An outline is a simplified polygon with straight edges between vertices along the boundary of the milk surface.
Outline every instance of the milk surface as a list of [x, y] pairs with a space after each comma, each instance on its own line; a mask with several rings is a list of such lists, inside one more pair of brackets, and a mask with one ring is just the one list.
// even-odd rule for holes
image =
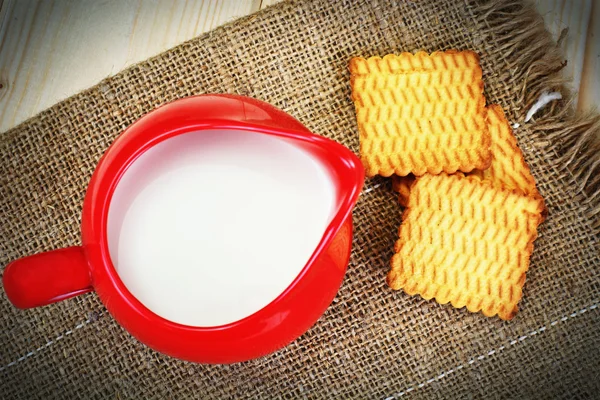
[[287, 288], [303, 268], [317, 246], [334, 213], [334, 191], [329, 174], [315, 158], [286, 140], [272, 136], [236, 130], [217, 130], [186, 133], [161, 142], [140, 156], [126, 172], [117, 186], [110, 205], [108, 219], [108, 243], [112, 262], [128, 290], [149, 309], [165, 319], [190, 326], [218, 326], [239, 320], [263, 308]]

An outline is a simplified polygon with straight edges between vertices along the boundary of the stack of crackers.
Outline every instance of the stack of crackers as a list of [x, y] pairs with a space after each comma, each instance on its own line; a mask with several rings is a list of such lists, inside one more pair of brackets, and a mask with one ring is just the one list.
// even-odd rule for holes
[[448, 51], [443, 52], [390, 55], [384, 57], [354, 58], [350, 61], [351, 83], [359, 130], [361, 158], [368, 177], [378, 175], [392, 178], [393, 187], [399, 194], [399, 203], [405, 207], [387, 281], [390, 287], [443, 304], [447, 303], [489, 316], [497, 315], [504, 320], [512, 319], [517, 312], [538, 226], [544, 218], [545, 206], [504, 113], [499, 105], [486, 105], [483, 89], [482, 72], [477, 54], [470, 51]]

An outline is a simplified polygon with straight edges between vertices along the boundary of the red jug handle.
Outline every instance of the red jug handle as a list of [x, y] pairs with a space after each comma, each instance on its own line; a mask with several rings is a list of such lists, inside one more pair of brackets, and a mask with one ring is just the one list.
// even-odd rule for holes
[[4, 271], [3, 278], [3, 285], [8, 298], [16, 307], [24, 309], [46, 305], [78, 295], [89, 292], [93, 290], [89, 267], [82, 247], [70, 247], [32, 255], [14, 261], [8, 264]]

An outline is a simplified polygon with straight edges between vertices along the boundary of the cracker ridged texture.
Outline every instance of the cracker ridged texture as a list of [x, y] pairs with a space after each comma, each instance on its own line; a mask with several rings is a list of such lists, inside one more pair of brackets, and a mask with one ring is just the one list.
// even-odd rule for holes
[[485, 316], [497, 315], [502, 319], [512, 319], [517, 312], [527, 269], [543, 208], [543, 201], [538, 198], [524, 196], [516, 192], [497, 188], [485, 182], [481, 182], [458, 175], [428, 175], [418, 178], [412, 187], [395, 247], [395, 254], [392, 259], [388, 283], [394, 289], [401, 289], [409, 295], [418, 294], [426, 299], [434, 298], [440, 304], [450, 303], [457, 308], [465, 307], [472, 312], [482, 311]]
[[489, 168], [485, 170], [476, 172], [483, 179], [488, 180], [500, 187], [510, 189], [515, 189], [526, 195], [539, 197], [535, 181], [526, 162], [508, 121], [501, 106], [495, 104], [489, 105], [486, 109], [486, 119], [491, 138], [492, 161]]
[[[492, 160], [489, 168], [482, 170], [475, 169], [468, 174], [469, 179], [478, 179], [485, 180], [500, 188], [518, 191], [528, 196], [541, 197], [536, 187], [535, 181], [519, 147], [516, 138], [501, 106], [494, 104], [486, 107], [486, 122], [490, 133]], [[392, 179], [392, 189], [399, 193], [399, 201], [402, 206], [406, 206], [409, 192], [412, 181], [411, 176], [401, 177], [394, 175]]]
[[[515, 133], [550, 212], [536, 240], [519, 313], [509, 323], [392, 290], [384, 283], [403, 214], [387, 178], [369, 179], [354, 211], [354, 247], [345, 280], [333, 304], [309, 331], [284, 349], [261, 359], [230, 365], [198, 365], [169, 358], [142, 345], [116, 323], [93, 293], [25, 312], [11, 307], [0, 287], [0, 367], [16, 362], [0, 372], [0, 399], [160, 399], [164, 398], [243, 399], [303, 398], [316, 399], [357, 398], [384, 399], [412, 388], [403, 398], [593, 398], [600, 390], [597, 377], [600, 357], [598, 309], [588, 308], [600, 297], [598, 256], [600, 243], [584, 213], [587, 206], [577, 197], [578, 182], [559, 160], [551, 137], [534, 129], [535, 124], [523, 124]], [[536, 15], [512, 0], [481, 5], [474, 2], [429, 0], [377, 2], [359, 1], [287, 1], [195, 39], [105, 80], [97, 86], [68, 99], [10, 131], [0, 134], [0, 266], [23, 255], [80, 243], [80, 212], [85, 189], [98, 159], [118, 134], [142, 115], [169, 101], [194, 94], [222, 92], [251, 95], [285, 110], [316, 133], [323, 134], [359, 152], [356, 118], [350, 90], [348, 64], [352, 57], [456, 48], [471, 49], [480, 54], [488, 102], [502, 105], [512, 123], [527, 106], [520, 100], [531, 58], [523, 55], [530, 49], [549, 55], [551, 36], [535, 27]], [[536, 85], [535, 76], [556, 68], [535, 62], [534, 74], [527, 75], [527, 92]], [[573, 119], [552, 120], [561, 137], [574, 129]], [[535, 119], [539, 122], [546, 111], [553, 118], [556, 111], [546, 108]]]
[[380, 175], [384, 176], [432, 173], [464, 171], [468, 172], [475, 168], [486, 169], [490, 162], [490, 140], [485, 121], [482, 73], [477, 54], [471, 51], [451, 51], [435, 52], [430, 55], [423, 52], [367, 58], [357, 57], [350, 60], [351, 86], [360, 138], [360, 154], [368, 176]]

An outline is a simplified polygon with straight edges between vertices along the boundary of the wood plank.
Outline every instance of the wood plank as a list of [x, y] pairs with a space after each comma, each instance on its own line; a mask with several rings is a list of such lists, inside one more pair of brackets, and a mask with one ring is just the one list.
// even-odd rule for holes
[[267, 7], [278, 3], [285, 0], [262, 0], [261, 2], [260, 9], [266, 8]]
[[555, 40], [558, 40], [563, 29], [568, 28], [568, 33], [561, 45], [565, 57], [568, 62], [566, 67], [563, 69], [563, 73], [567, 78], [571, 79], [571, 87], [574, 91], [576, 96], [580, 88], [583, 71], [583, 61], [585, 56], [587, 35], [592, 6], [592, 0], [536, 0], [536, 8], [544, 18], [547, 29], [551, 32]]
[[600, 110], [600, 2], [594, 1], [592, 4], [591, 21], [588, 30], [583, 66], [579, 97], [578, 109], [582, 111], [591, 109]]
[[3, 0], [0, 15], [0, 132], [4, 131], [59, 101], [91, 86], [106, 77], [114, 74], [125, 68], [225, 23], [258, 10], [260, 6], [260, 0], [245, 1], [227, 0], [176, 0], [172, 1], [140, 0], [121, 1], [117, 0], [97, 1], [57, 0], [53, 1], [35, 0]]

